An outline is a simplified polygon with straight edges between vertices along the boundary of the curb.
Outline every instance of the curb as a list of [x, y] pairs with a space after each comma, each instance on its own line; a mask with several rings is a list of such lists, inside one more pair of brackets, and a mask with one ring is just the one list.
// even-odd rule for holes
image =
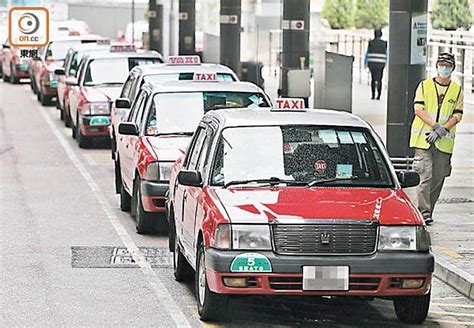
[[455, 289], [463, 295], [467, 297], [471, 300], [474, 300], [474, 277], [464, 270], [460, 269], [449, 263], [439, 259], [439, 256], [435, 256], [435, 266], [434, 275], [436, 277]]

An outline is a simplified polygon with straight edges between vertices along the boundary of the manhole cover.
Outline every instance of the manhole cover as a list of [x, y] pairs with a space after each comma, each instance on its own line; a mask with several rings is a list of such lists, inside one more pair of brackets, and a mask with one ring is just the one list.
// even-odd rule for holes
[[451, 198], [443, 198], [439, 199], [437, 203], [440, 204], [453, 204], [466, 203], [470, 203], [474, 202], [473, 200], [466, 198], [462, 198], [455, 197]]
[[[88, 247], [84, 246], [71, 246], [72, 255], [71, 262], [73, 268], [137, 268], [138, 266], [135, 262], [132, 256], [125, 247], [121, 246], [117, 247], [109, 246], [92, 246]], [[172, 267], [173, 260], [172, 255], [166, 247], [138, 247], [152, 267]]]

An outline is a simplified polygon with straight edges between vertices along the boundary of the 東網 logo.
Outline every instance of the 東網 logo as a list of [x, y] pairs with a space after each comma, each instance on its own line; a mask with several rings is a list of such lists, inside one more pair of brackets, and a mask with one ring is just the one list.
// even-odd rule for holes
[[9, 12], [8, 20], [9, 32], [9, 41], [12, 46], [20, 47], [42, 47], [48, 44], [49, 40], [49, 11], [44, 7], [12, 7]]

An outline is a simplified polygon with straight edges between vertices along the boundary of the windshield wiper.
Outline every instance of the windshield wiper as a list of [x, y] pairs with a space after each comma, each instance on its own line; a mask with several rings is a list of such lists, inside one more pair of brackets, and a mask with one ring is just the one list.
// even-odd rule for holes
[[284, 183], [288, 185], [306, 185], [306, 183], [302, 181], [288, 180], [282, 179], [275, 177], [270, 177], [272, 178], [260, 179], [238, 180], [236, 180], [230, 181], [225, 184], [224, 183], [224, 188], [226, 188], [232, 185], [242, 184], [255, 183], [263, 183], [273, 185]]
[[341, 181], [353, 180], [357, 180], [358, 178], [354, 176], [350, 176], [352, 177], [340, 178], [322, 179], [318, 179], [312, 180], [307, 183], [307, 186], [312, 187], [312, 186], [321, 185], [332, 182]]
[[155, 136], [159, 136], [176, 135], [191, 136], [195, 133], [193, 132], [163, 132], [161, 133], [157, 133], [153, 135]]

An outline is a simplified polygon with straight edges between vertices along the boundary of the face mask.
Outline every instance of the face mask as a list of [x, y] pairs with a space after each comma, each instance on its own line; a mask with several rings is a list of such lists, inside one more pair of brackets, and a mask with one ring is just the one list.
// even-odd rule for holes
[[437, 70], [439, 76], [443, 78], [447, 78], [450, 77], [450, 76], [453, 71], [453, 67], [439, 66]]

